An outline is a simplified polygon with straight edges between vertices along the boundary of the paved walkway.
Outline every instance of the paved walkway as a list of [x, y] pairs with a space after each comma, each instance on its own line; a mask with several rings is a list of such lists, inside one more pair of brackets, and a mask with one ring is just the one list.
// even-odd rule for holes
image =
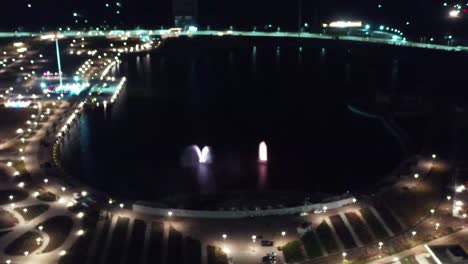
[[[12, 210], [10, 204], [2, 206], [2, 209], [10, 212], [18, 219], [19, 223], [15, 227], [11, 228], [11, 232], [5, 235], [0, 238], [0, 261], [10, 260], [14, 263], [56, 263], [60, 257], [59, 252], [70, 248], [78, 237], [74, 235], [81, 227], [81, 223], [74, 213], [70, 212], [67, 208], [66, 203], [55, 201], [57, 202], [47, 203], [50, 207], [48, 210], [30, 221], [26, 221], [14, 210]], [[44, 189], [51, 189], [65, 201], [70, 201], [74, 194], [70, 190], [63, 192], [59, 191], [62, 185], [50, 178], [47, 184], [42, 183], [44, 177], [38, 159], [40, 147], [40, 140], [45, 136], [47, 131], [52, 125], [63, 113], [67, 103], [62, 103], [59, 109], [55, 110], [53, 114], [46, 120], [40, 123], [41, 127], [32, 137], [25, 142], [24, 152], [20, 154], [18, 153], [15, 160], [19, 160], [20, 156], [24, 156], [25, 168], [30, 173], [33, 178], [33, 184], [42, 184]], [[37, 226], [55, 216], [68, 216], [73, 222], [73, 226], [68, 237], [60, 247], [48, 253], [41, 253], [49, 244], [51, 238], [44, 232], [37, 230]], [[7, 246], [12, 242], [30, 230], [33, 230], [41, 234], [43, 241], [40, 247], [28, 256], [9, 256], [4, 253]], [[24, 200], [15, 203], [15, 207], [24, 207], [43, 203], [32, 196], [34, 190], [30, 190], [30, 196]], [[7, 190], [12, 190], [19, 189], [12, 179], [14, 170], [10, 168], [9, 171], [11, 179], [8, 183], [3, 184], [2, 189]], [[14, 155], [10, 154], [7, 156], [9, 162]]]
[[[423, 254], [427, 253], [423, 244], [418, 246], [410, 249], [375, 261], [370, 262], [369, 264], [381, 264], [394, 263], [394, 259], [402, 259], [406, 257], [415, 255], [419, 254]], [[439, 245], [455, 243], [460, 243], [460, 241], [464, 241], [466, 248], [468, 245], [468, 240], [466, 239], [468, 236], [468, 227], [460, 231], [444, 237], [432, 241], [427, 245]]]

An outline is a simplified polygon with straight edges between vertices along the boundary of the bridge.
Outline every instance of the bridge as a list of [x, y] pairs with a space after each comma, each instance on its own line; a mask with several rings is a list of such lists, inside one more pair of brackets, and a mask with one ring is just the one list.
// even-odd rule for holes
[[[136, 37], [146, 35], [151, 35], [164, 37], [189, 36], [236, 37], [261, 37], [300, 39], [343, 40], [347, 41], [371, 43], [416, 48], [457, 52], [468, 51], [468, 46], [456, 46], [408, 41], [404, 39], [399, 39], [395, 40], [390, 37], [394, 34], [388, 33], [389, 39], [369, 36], [338, 35], [304, 32], [273, 32], [251, 31], [221, 30], [208, 30], [186, 31], [180, 32], [175, 35], [167, 29], [136, 29], [134, 30], [114, 30], [106, 31], [102, 30], [80, 31], [61, 31], [56, 33], [52, 32], [0, 32], [0, 38], [29, 38], [34, 37], [47, 38], [56, 34], [60, 37], [119, 37], [123, 36], [130, 37]], [[379, 31], [374, 31], [374, 33], [385, 34], [385, 32]]]

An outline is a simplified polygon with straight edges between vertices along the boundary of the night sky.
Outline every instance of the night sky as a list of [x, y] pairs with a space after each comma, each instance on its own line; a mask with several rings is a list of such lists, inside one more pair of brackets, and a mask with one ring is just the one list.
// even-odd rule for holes
[[[22, 26], [26, 29], [33, 28], [73, 25], [74, 20], [73, 13], [78, 12], [86, 17], [91, 25], [100, 25], [104, 19], [114, 24], [117, 20], [128, 27], [141, 26], [146, 27], [163, 25], [168, 26], [172, 25], [172, 0], [121, 0], [123, 6], [120, 18], [105, 8], [105, 3], [114, 3], [118, 0], [68, 0], [64, 1], [52, 0], [16, 0], [2, 3], [3, 11], [0, 17], [0, 27], [4, 30]], [[400, 29], [408, 33], [417, 32], [421, 34], [463, 32], [464, 18], [453, 21], [447, 17], [447, 13], [453, 4], [458, 3], [465, 7], [467, 2], [453, 1], [447, 1], [449, 7], [443, 7], [443, 1], [433, 0], [381, 0], [303, 0], [303, 21], [318, 27], [323, 22], [336, 19], [358, 19], [375, 24], [387, 24]], [[240, 28], [248, 28], [252, 25], [273, 24], [286, 29], [297, 29], [298, 1], [258, 0], [199, 0], [199, 25], [225, 28], [230, 25]], [[412, 22], [409, 26], [405, 25], [406, 21]], [[28, 4], [32, 4], [32, 8], [27, 8]], [[380, 3], [383, 8], [376, 8]]]

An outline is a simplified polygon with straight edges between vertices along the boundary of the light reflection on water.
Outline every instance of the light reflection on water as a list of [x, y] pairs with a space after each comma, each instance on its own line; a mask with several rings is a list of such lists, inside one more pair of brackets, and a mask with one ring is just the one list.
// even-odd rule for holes
[[[171, 51], [128, 57], [117, 71], [128, 76], [129, 83], [117, 103], [99, 115], [90, 112], [81, 118], [78, 139], [70, 144], [71, 153], [80, 153], [68, 158], [68, 168], [78, 171], [84, 181], [99, 188], [109, 188], [109, 192], [134, 198], [156, 199], [182, 193], [210, 194], [232, 190], [268, 191], [281, 189], [299, 191], [330, 190], [338, 181], [344, 184], [335, 188], [340, 191], [349, 189], [358, 170], [369, 169], [361, 172], [364, 178], [382, 174], [399, 160], [397, 150], [393, 148], [391, 139], [379, 124], [353, 116], [344, 106], [347, 101], [341, 93], [344, 85], [368, 82], [368, 76], [356, 76], [351, 62], [343, 62], [336, 58], [328, 59], [328, 51], [323, 48], [306, 48], [275, 46], [269, 47], [253, 45], [247, 47], [212, 51], [206, 50], [176, 54]], [[188, 169], [181, 166], [180, 160], [186, 147], [194, 144], [211, 146], [215, 155], [213, 164], [201, 164]], [[369, 164], [369, 157], [363, 154], [359, 157], [350, 156], [356, 146], [359, 141], [372, 157], [384, 145], [388, 150], [386, 161], [370, 159], [377, 167], [363, 168], [362, 164]], [[257, 153], [258, 142], [264, 139], [273, 146], [270, 164], [258, 164]], [[375, 138], [368, 144], [369, 137], [368, 132]], [[327, 69], [340, 69], [333, 73]], [[382, 67], [379, 72], [390, 71]]]

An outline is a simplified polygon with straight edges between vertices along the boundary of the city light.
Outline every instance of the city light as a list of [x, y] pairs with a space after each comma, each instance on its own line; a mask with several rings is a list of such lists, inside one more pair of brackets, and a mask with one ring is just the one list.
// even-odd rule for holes
[[460, 10], [452, 10], [449, 12], [449, 16], [453, 18], [455, 18], [459, 16], [460, 12]]
[[458, 193], [460, 193], [464, 191], [465, 190], [465, 186], [463, 185], [459, 185], [461, 186], [456, 187], [455, 191]]
[[11, 101], [9, 100], [3, 104], [7, 108], [26, 108], [30, 106], [32, 102], [30, 101]]
[[347, 28], [358, 27], [362, 27], [362, 22], [360, 21], [334, 21], [336, 22], [332, 22], [327, 26], [331, 27], [336, 28]]

